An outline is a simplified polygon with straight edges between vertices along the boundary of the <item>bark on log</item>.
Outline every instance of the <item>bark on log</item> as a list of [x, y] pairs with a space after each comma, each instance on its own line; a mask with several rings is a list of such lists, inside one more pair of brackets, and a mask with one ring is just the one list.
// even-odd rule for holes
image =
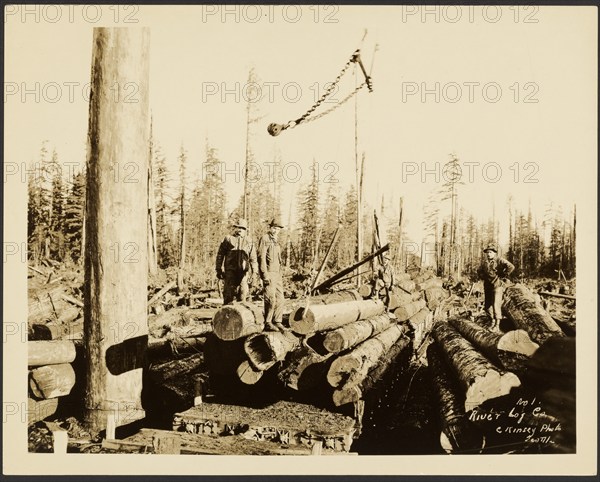
[[413, 279], [416, 283], [423, 283], [428, 280], [435, 277], [435, 274], [431, 271], [427, 270], [419, 273], [414, 276]]
[[[148, 28], [94, 28], [93, 40], [87, 159], [86, 167], [85, 238], [84, 323], [87, 361], [83, 420], [90, 432], [96, 433], [105, 428], [109, 416], [114, 416], [116, 427], [145, 417], [141, 402], [143, 367], [148, 332], [147, 315], [148, 266], [147, 261], [147, 199], [148, 145], [150, 121], [149, 108], [149, 56], [150, 32]], [[136, 102], [114, 102], [114, 87], [128, 82], [137, 86]]]
[[433, 312], [448, 295], [447, 291], [440, 287], [431, 287], [424, 290], [425, 299], [427, 303], [427, 307]]
[[501, 371], [480, 353], [447, 322], [437, 322], [434, 326], [432, 331], [435, 339], [444, 353], [447, 362], [451, 364], [465, 391], [465, 411], [469, 411], [487, 400], [503, 396], [510, 392], [511, 388], [520, 386], [520, 380], [514, 373]]
[[523, 330], [514, 330], [504, 334], [494, 333], [471, 321], [455, 317], [448, 320], [451, 325], [466, 339], [490, 359], [498, 363], [511, 372], [515, 370], [520, 372], [524, 369], [527, 362], [534, 354], [540, 346], [532, 342], [528, 334]]
[[244, 360], [238, 367], [236, 371], [239, 379], [245, 384], [252, 385], [258, 382], [262, 377], [265, 371], [255, 369], [252, 365], [249, 360]]
[[430, 332], [433, 320], [433, 313], [425, 306], [408, 320], [414, 331], [413, 346], [414, 350], [416, 350], [420, 347], [428, 333]]
[[576, 296], [563, 294], [549, 292], [543, 291], [541, 291], [537, 293], [540, 295], [555, 297], [576, 301]]
[[321, 355], [308, 346], [303, 345], [292, 353], [278, 374], [278, 378], [283, 384], [292, 389], [300, 391], [313, 388], [323, 381], [327, 371], [331, 354]]
[[413, 300], [413, 295], [405, 292], [396, 287], [393, 287], [390, 293], [390, 297], [387, 309], [392, 312], [397, 308], [405, 304], [411, 303], [414, 299]]
[[300, 340], [296, 336], [289, 332], [282, 333], [280, 332], [264, 332], [247, 337], [244, 343], [244, 350], [248, 357], [248, 360], [255, 370], [267, 370], [272, 367], [275, 363], [284, 359], [289, 352], [300, 346]]
[[395, 280], [398, 281], [411, 280], [411, 275], [405, 272], [397, 272], [399, 273], [395, 273]]
[[264, 327], [264, 316], [261, 308], [256, 306], [251, 303], [236, 303], [224, 306], [216, 312], [213, 321], [213, 329], [216, 336], [222, 340], [226, 341], [230, 341], [242, 338], [262, 331]]
[[213, 332], [213, 327], [212, 323], [208, 322], [201, 322], [179, 327], [171, 327], [167, 334], [167, 337], [173, 338], [201, 337]]
[[541, 306], [536, 303], [532, 292], [526, 286], [519, 284], [505, 288], [503, 299], [503, 310], [510, 318], [517, 328], [525, 330], [533, 341], [541, 345], [546, 342], [549, 338], [556, 336], [565, 336], [562, 330], [552, 318]]
[[441, 278], [433, 277], [435, 278], [430, 278], [424, 281], [416, 283], [416, 290], [423, 291], [425, 291], [432, 288], [442, 288], [443, 286], [443, 281]]
[[421, 299], [400, 306], [393, 311], [398, 321], [406, 321], [408, 320], [426, 306], [425, 300]]
[[346, 388], [360, 384], [369, 372], [395, 343], [400, 337], [404, 331], [404, 327], [400, 325], [393, 325], [381, 333], [367, 340], [359, 345], [347, 354], [336, 358], [332, 363], [327, 374], [327, 380], [330, 385], [335, 388], [345, 385]]
[[396, 362], [401, 353], [409, 346], [410, 341], [406, 336], [401, 336], [385, 355], [378, 362], [377, 366], [370, 371], [358, 384], [345, 385], [335, 390], [332, 395], [333, 401], [336, 406], [341, 406], [350, 403], [357, 402], [365, 397], [385, 375], [390, 368], [392, 364]]
[[196, 354], [180, 359], [171, 361], [157, 365], [152, 366], [149, 370], [149, 375], [152, 380], [157, 383], [161, 383], [185, 373], [192, 372], [198, 372], [202, 367], [204, 362], [204, 358], [203, 354]]
[[305, 335], [316, 332], [329, 330], [337, 328], [351, 322], [372, 317], [385, 312], [385, 307], [382, 301], [378, 300], [365, 300], [361, 301], [353, 301], [324, 305], [310, 305], [302, 311], [301, 319], [298, 311], [294, 319], [290, 318], [290, 326], [293, 331], [298, 334]]
[[300, 320], [307, 305], [330, 304], [339, 303], [349, 301], [359, 301], [363, 299], [359, 291], [355, 290], [343, 290], [335, 292], [301, 299], [294, 301], [289, 317], [290, 320]]
[[56, 317], [54, 314], [53, 304], [56, 309], [56, 304], [61, 302], [62, 295], [64, 294], [64, 287], [60, 286], [57, 286], [50, 289], [43, 289], [29, 293], [29, 297], [31, 301], [28, 302], [28, 322], [43, 322], [49, 320], [56, 321]]
[[395, 283], [401, 290], [407, 293], [411, 293], [416, 290], [416, 285], [414, 281], [410, 280], [400, 280]]
[[50, 399], [68, 395], [75, 384], [76, 378], [73, 368], [69, 363], [55, 365], [49, 365], [36, 368], [30, 371], [30, 387], [31, 391], [36, 398], [43, 399]]
[[483, 448], [485, 440], [478, 428], [470, 422], [466, 416], [464, 406], [464, 396], [461, 392], [454, 375], [443, 361], [438, 345], [433, 343], [428, 346], [427, 355], [428, 365], [432, 374], [433, 385], [437, 395], [441, 425], [440, 444], [447, 453], [459, 452], [459, 453], [479, 451]]
[[212, 320], [214, 316], [217, 311], [215, 308], [197, 308], [188, 310], [183, 313], [183, 317], [187, 323], [194, 323], [199, 321]]
[[73, 362], [76, 357], [76, 351], [74, 342], [65, 340], [55, 340], [51, 341], [28, 341], [28, 366], [33, 367], [69, 363]]
[[178, 337], [174, 338], [170, 337], [165, 339], [153, 339], [149, 340], [147, 353], [149, 362], [152, 362], [159, 359], [170, 358], [182, 355], [191, 355], [201, 353], [203, 349], [205, 341], [205, 337], [199, 337], [191, 336], [189, 337]]
[[27, 424], [32, 424], [45, 419], [55, 414], [57, 410], [58, 406], [58, 398], [49, 399], [45, 400], [36, 400], [28, 397], [27, 420]]
[[372, 285], [368, 284], [364, 284], [359, 287], [358, 291], [359, 293], [362, 298], [368, 298], [372, 295], [373, 289]]
[[373, 336], [382, 332], [388, 328], [398, 320], [391, 314], [384, 313], [365, 320], [356, 321], [326, 333], [323, 341], [323, 345], [326, 350], [331, 353], [338, 353], [353, 347]]

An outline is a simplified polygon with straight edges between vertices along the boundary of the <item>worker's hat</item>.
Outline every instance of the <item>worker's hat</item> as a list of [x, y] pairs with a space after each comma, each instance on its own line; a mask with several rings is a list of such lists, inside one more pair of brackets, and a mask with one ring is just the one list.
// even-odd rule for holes
[[496, 244], [494, 243], [489, 243], [485, 248], [483, 251], [485, 252], [489, 251], [493, 251], [497, 253], [498, 253], [498, 249]]
[[246, 220], [244, 219], [240, 219], [235, 223], [233, 225], [234, 227], [246, 229], [246, 230], [248, 229], [248, 225]]
[[275, 217], [270, 221], [269, 226], [271, 227], [275, 227], [284, 228], [284, 226], [281, 221], [278, 217]]

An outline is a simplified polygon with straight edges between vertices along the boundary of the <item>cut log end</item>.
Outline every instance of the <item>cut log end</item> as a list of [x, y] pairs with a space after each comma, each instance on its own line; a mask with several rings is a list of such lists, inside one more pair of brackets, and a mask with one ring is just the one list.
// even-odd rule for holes
[[346, 387], [334, 391], [332, 396], [333, 402], [335, 406], [341, 406], [349, 403], [353, 403], [359, 401], [362, 397], [362, 389], [358, 386], [353, 386], [351, 387]]
[[301, 335], [307, 335], [313, 332], [316, 322], [315, 317], [312, 311], [307, 307], [299, 307], [294, 311], [290, 317], [290, 325], [294, 333]]
[[328, 352], [332, 353], [336, 353], [342, 350], [345, 345], [345, 341], [344, 334], [341, 332], [334, 330], [334, 331], [327, 333], [323, 341], [323, 346]]
[[262, 377], [264, 373], [263, 371], [254, 369], [248, 360], [244, 360], [238, 367], [237, 370], [237, 374], [240, 380], [244, 383], [250, 385], [257, 383]]
[[500, 339], [497, 346], [498, 350], [520, 354], [530, 357], [536, 352], [539, 347], [537, 343], [533, 342], [527, 332], [519, 329], [511, 331], [503, 335]]
[[508, 372], [503, 373], [493, 370], [488, 370], [484, 377], [479, 377], [471, 384], [467, 390], [465, 398], [465, 411], [470, 411], [488, 400], [501, 397], [508, 394], [512, 388], [518, 387], [522, 384], [519, 379], [514, 373]]

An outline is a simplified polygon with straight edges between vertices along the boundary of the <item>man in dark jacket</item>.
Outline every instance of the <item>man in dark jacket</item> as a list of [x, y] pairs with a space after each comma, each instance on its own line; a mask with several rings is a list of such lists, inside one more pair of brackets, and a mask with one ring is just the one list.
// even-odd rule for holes
[[234, 233], [225, 237], [219, 248], [216, 260], [216, 267], [217, 279], [224, 279], [223, 298], [224, 304], [229, 304], [235, 301], [246, 301], [249, 291], [249, 279], [258, 273], [257, 255], [255, 247], [252, 241], [247, 235], [247, 221], [241, 218], [234, 226]]
[[278, 218], [274, 218], [269, 225], [269, 232], [262, 237], [259, 243], [259, 270], [264, 289], [264, 309], [265, 325], [266, 329], [274, 331], [286, 331], [282, 323], [284, 297], [281, 267], [281, 251], [278, 241], [278, 233], [283, 226]]
[[489, 243], [484, 250], [485, 257], [478, 271], [479, 276], [483, 280], [485, 301], [485, 309], [492, 320], [492, 331], [499, 331], [499, 324], [502, 317], [501, 311], [503, 291], [508, 278], [514, 269], [514, 265], [505, 259], [497, 256], [498, 251], [497, 244]]

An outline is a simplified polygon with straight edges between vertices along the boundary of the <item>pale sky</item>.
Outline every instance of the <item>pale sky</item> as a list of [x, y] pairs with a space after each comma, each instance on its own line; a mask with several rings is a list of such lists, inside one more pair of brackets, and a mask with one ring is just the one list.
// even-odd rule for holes
[[[85, 10], [82, 6], [57, 7], [27, 11], [17, 6], [6, 12], [5, 105], [7, 127], [16, 135], [6, 135], [5, 161], [20, 163], [36, 159], [43, 139], [56, 149], [62, 162], [83, 162], [85, 157], [88, 105], [85, 84], [89, 83], [93, 26], [148, 26], [151, 30], [150, 102], [154, 121], [154, 138], [160, 143], [174, 171], [181, 143], [189, 153], [190, 180], [200, 175], [206, 137], [216, 147], [229, 173], [225, 179], [231, 209], [235, 206], [242, 188], [241, 169], [244, 161], [246, 136], [245, 83], [252, 65], [261, 81], [263, 97], [259, 110], [264, 117], [252, 126], [251, 145], [265, 176], [277, 151], [288, 165], [283, 212], [287, 212], [290, 198], [309, 177], [312, 158], [317, 159], [325, 192], [328, 173], [338, 180], [344, 192], [354, 180], [354, 98], [324, 118], [272, 137], [265, 130], [270, 122], [282, 123], [302, 116], [335, 77], [356, 48], [360, 46], [365, 67], [371, 68], [375, 44], [379, 45], [373, 68], [374, 93], [362, 89], [358, 95], [359, 154], [366, 152], [365, 201], [379, 208], [382, 196], [397, 211], [399, 197], [403, 195], [408, 235], [419, 242], [423, 235], [422, 209], [429, 192], [443, 182], [440, 169], [453, 151], [467, 165], [458, 199], [462, 207], [483, 220], [490, 216], [494, 205], [504, 233], [506, 228], [506, 198], [512, 193], [517, 208], [526, 209], [529, 202], [540, 220], [548, 203], [561, 204], [567, 214], [575, 203], [595, 197], [595, 186], [584, 182], [596, 179], [596, 89], [597, 73], [596, 10], [592, 8], [534, 7], [427, 7], [332, 6], [231, 6], [227, 13], [222, 6], [141, 6], [135, 11], [117, 5]], [[350, 66], [333, 98], [342, 99], [355, 87], [354, 69]]]

